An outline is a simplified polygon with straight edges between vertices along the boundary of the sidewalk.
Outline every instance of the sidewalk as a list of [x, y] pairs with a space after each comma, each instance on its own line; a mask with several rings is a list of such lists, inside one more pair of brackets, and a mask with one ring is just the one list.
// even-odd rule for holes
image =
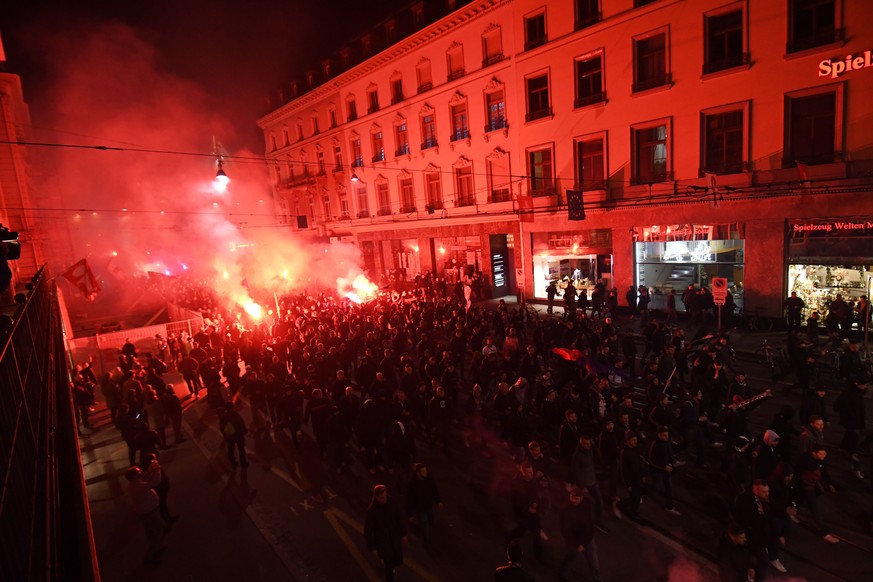
[[[274, 550], [246, 513], [247, 506], [258, 492], [249, 488], [244, 471], [229, 475], [215, 457], [206, 458], [190, 433], [185, 435], [188, 440], [161, 453], [161, 462], [171, 481], [168, 503], [171, 512], [181, 517], [164, 536], [165, 549], [157, 566], [143, 566], [146, 543], [142, 527], [130, 508], [124, 471], [128, 468], [127, 448], [111, 421], [99, 394], [97, 410], [91, 417], [92, 425], [99, 429], [79, 439], [101, 577], [106, 582], [125, 580], [154, 580], [289, 581], [294, 580]], [[204, 401], [190, 401], [183, 381], [176, 381], [173, 387], [186, 409], [182, 432], [186, 432], [191, 415], [210, 414]], [[173, 374], [165, 377], [169, 385]]]

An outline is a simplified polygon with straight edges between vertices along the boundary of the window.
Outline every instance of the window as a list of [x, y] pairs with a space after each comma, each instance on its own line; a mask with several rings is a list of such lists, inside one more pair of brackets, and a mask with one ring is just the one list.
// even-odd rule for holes
[[605, 95], [603, 73], [603, 55], [601, 53], [594, 56], [580, 59], [575, 62], [576, 76], [576, 98], [574, 102], [574, 107], [578, 108], [605, 101]]
[[657, 33], [644, 38], [634, 39], [634, 77], [633, 92], [643, 91], [668, 84], [670, 79], [667, 69], [666, 33]]
[[722, 174], [739, 173], [744, 170], [744, 111], [741, 107], [736, 109], [712, 112], [704, 112], [702, 116], [704, 145], [703, 150], [704, 157], [701, 165], [703, 172]]
[[501, 29], [495, 26], [484, 34], [482, 38], [483, 54], [483, 61], [482, 66], [486, 67], [498, 62], [502, 61], [504, 57], [502, 47]]
[[605, 156], [605, 136], [582, 138], [576, 141], [576, 184], [578, 189], [587, 190], [605, 190], [607, 186]]
[[278, 149], [277, 144], [276, 136], [271, 134], [270, 139], [271, 151], [274, 151]]
[[343, 170], [343, 163], [341, 146], [337, 144], [333, 146], [334, 164], [334, 171], [339, 172]]
[[355, 189], [358, 209], [357, 216], [359, 218], [366, 218], [370, 216], [366, 186], [360, 183]]
[[356, 106], [356, 102], [354, 98], [350, 98], [347, 102], [347, 108], [348, 112], [347, 121], [350, 122], [356, 120], [358, 116]]
[[486, 157], [487, 163], [487, 173], [489, 193], [489, 201], [493, 203], [500, 202], [507, 202], [511, 200], [511, 182], [510, 157], [505, 152], [500, 155], [494, 155]]
[[425, 173], [426, 197], [426, 203], [429, 212], [430, 211], [443, 208], [443, 203], [441, 187], [441, 177], [439, 171], [434, 171]]
[[302, 122], [297, 121], [296, 125], [297, 141], [301, 141], [304, 139], [303, 126]]
[[473, 178], [472, 165], [455, 168], [456, 196], [456, 206], [460, 207], [467, 206], [471, 206], [475, 204], [475, 196]]
[[532, 150], [528, 152], [528, 163], [529, 191], [532, 196], [540, 196], [549, 195], [554, 193], [554, 177], [552, 149], [550, 147]]
[[742, 8], [729, 12], [705, 17], [705, 55], [704, 74], [720, 71], [749, 63], [749, 56], [744, 51], [743, 16]]
[[526, 117], [526, 121], [530, 121], [552, 115], [549, 103], [549, 83], [548, 74], [543, 74], [536, 77], [526, 79], [527, 91], [528, 111]]
[[837, 131], [838, 117], [838, 90], [832, 90], [799, 96], [787, 96], [786, 101], [786, 113], [787, 141], [785, 167], [792, 167], [798, 162], [805, 164], [816, 164], [833, 163], [838, 157]]
[[801, 51], [816, 47], [833, 43], [843, 39], [843, 31], [837, 28], [837, 0], [791, 0], [789, 4], [789, 41], [787, 47], [788, 53]]
[[287, 128], [283, 128], [282, 132], [283, 134], [283, 145], [286, 146], [290, 145], [290, 137], [289, 132]]
[[433, 85], [431, 71], [431, 62], [427, 59], [422, 59], [416, 67], [416, 73], [418, 85], [418, 93], [420, 94], [432, 89]]
[[344, 191], [339, 194], [340, 219], [347, 220], [350, 218], [350, 208], [349, 203], [348, 196]]
[[575, 0], [576, 15], [575, 22], [575, 30], [579, 30], [596, 23], [601, 20], [600, 7], [600, 0]]
[[379, 109], [378, 91], [375, 87], [367, 92], [368, 102], [368, 114], [376, 113]]
[[651, 3], [655, 1], [656, 0], [634, 0], [634, 7], [641, 7]]
[[396, 125], [395, 126], [395, 139], [397, 147], [395, 154], [397, 156], [406, 155], [410, 153], [408, 132], [406, 121]]
[[422, 144], [421, 149], [423, 150], [433, 148], [437, 146], [435, 122], [435, 118], [433, 113], [429, 113], [421, 116], [422, 139]]
[[319, 134], [320, 132], [318, 117], [314, 115], [311, 119], [312, 127], [312, 134], [315, 135]]
[[406, 213], [415, 212], [416, 210], [414, 195], [413, 178], [404, 176], [400, 178], [398, 184], [400, 193], [401, 205], [401, 212]]
[[452, 141], [457, 141], [469, 138], [470, 134], [467, 121], [467, 107], [466, 102], [451, 106], [452, 132]]
[[361, 141], [360, 137], [353, 137], [350, 142], [351, 149], [352, 155], [352, 167], [359, 167], [363, 166], [363, 158], [362, 154]]
[[391, 215], [390, 197], [388, 184], [386, 180], [385, 182], [380, 182], [376, 184], [377, 196], [377, 200], [379, 205], [378, 212], [378, 216], [384, 216]]
[[328, 221], [332, 220], [332, 214], [330, 201], [330, 197], [327, 193], [322, 196], [323, 211], [324, 213], [324, 220]]
[[373, 152], [372, 161], [375, 162], [385, 161], [385, 157], [383, 137], [382, 131], [381, 130], [371, 133], [371, 136]]
[[464, 76], [465, 72], [463, 53], [463, 47], [456, 43], [447, 53], [448, 81], [454, 80]]
[[546, 35], [545, 18], [545, 12], [541, 12], [531, 16], [525, 17], [525, 50], [530, 50], [546, 43], [547, 39]]
[[669, 177], [668, 170], [668, 127], [666, 122], [659, 122], [655, 124], [632, 128], [633, 148], [633, 169], [632, 182], [636, 184], [647, 184], [666, 181]]
[[325, 162], [324, 155], [323, 151], [319, 150], [316, 152], [317, 164], [317, 170], [319, 175], [325, 175]]
[[486, 133], [507, 127], [505, 109], [504, 92], [501, 90], [486, 94], [487, 120], [485, 131]]
[[329, 112], [329, 118], [330, 128], [335, 128], [337, 125], [337, 121], [336, 110], [332, 108], [330, 108], [328, 114]]
[[403, 91], [402, 78], [396, 78], [391, 81], [392, 100], [392, 104], [396, 104], [401, 102], [404, 98]]

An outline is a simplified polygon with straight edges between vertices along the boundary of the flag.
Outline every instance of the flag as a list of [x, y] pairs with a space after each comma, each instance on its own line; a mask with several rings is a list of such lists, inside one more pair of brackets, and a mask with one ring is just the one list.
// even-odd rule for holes
[[113, 277], [119, 281], [126, 280], [127, 276], [121, 269], [115, 260], [116, 259], [112, 259], [106, 264], [106, 269]]
[[61, 275], [75, 286], [85, 295], [88, 300], [93, 301], [101, 289], [93, 273], [88, 264], [86, 259], [82, 259], [73, 265]]
[[806, 187], [810, 186], [810, 181], [809, 176], [808, 165], [802, 163], [796, 160], [796, 165], [798, 169], [802, 183]]
[[586, 218], [584, 206], [583, 190], [573, 190], [567, 189], [568, 220], [573, 221], [579, 221], [587, 219]]
[[576, 349], [572, 349], [560, 347], [556, 347], [551, 351], [556, 355], [567, 361], [573, 362], [577, 362], [585, 356], [580, 350]]
[[519, 217], [522, 222], [534, 222], [534, 215], [533, 198], [529, 195], [520, 195], [518, 199], [519, 207]]

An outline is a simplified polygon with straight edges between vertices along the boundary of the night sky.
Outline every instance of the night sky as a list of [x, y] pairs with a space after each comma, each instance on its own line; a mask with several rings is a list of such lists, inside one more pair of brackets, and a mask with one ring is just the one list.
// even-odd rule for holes
[[[62, 126], [46, 127], [40, 113], [56, 105], [48, 101], [59, 97], [52, 89], [57, 80], [53, 68], [63, 55], [75, 54], [84, 40], [107, 25], [120, 25], [155, 51], [154, 68], [162, 75], [168, 74], [200, 86], [210, 98], [216, 114], [224, 115], [238, 134], [223, 137], [229, 150], [247, 148], [263, 152], [263, 138], [254, 121], [268, 111], [268, 99], [298, 72], [330, 54], [341, 41], [353, 38], [400, 6], [408, 4], [408, 0], [324, 1], [300, 0], [254, 0], [249, 2], [192, 0], [162, 0], [143, 2], [76, 0], [11, 0], [0, 7], [0, 31], [6, 51], [6, 71], [21, 75], [34, 126], [51, 132], [41, 134], [40, 139], [61, 140], [70, 129]], [[129, 136], [110, 136], [120, 141], [131, 141]]]

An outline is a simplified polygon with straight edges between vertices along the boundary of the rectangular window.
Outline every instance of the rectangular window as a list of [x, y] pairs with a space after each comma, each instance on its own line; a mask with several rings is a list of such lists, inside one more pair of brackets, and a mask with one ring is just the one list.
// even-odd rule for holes
[[320, 133], [319, 122], [317, 117], [313, 116], [312, 119], [312, 129], [313, 135], [316, 135]]
[[421, 150], [433, 148], [437, 146], [435, 123], [435, 119], [433, 114], [429, 114], [421, 116], [422, 140]]
[[385, 161], [385, 157], [383, 137], [381, 130], [371, 134], [373, 152], [372, 161], [375, 162]]
[[396, 156], [406, 155], [410, 153], [408, 132], [407, 129], [407, 125], [405, 122], [395, 126], [395, 138], [397, 146], [395, 153]]
[[602, 53], [598, 55], [576, 61], [576, 98], [574, 102], [574, 107], [578, 108], [605, 101], [605, 94], [603, 76], [603, 64]]
[[350, 143], [352, 156], [352, 167], [359, 167], [363, 166], [363, 158], [362, 154], [361, 141], [359, 137], [357, 138], [353, 138]]
[[634, 184], [647, 184], [666, 181], [668, 177], [668, 131], [666, 123], [643, 128], [633, 129], [634, 157], [633, 174], [632, 179]]
[[463, 56], [463, 50], [460, 48], [456, 48], [447, 53], [448, 77], [448, 82], [464, 76], [465, 70]]
[[502, 90], [486, 94], [487, 118], [487, 122], [485, 130], [487, 132], [507, 128], [505, 108], [504, 92]]
[[324, 154], [321, 150], [316, 152], [317, 162], [317, 170], [319, 175], [325, 175], [325, 163]]
[[329, 114], [330, 128], [335, 128], [337, 125], [337, 119], [336, 112], [334, 109], [330, 109]]
[[837, 28], [837, 0], [790, 0], [789, 9], [789, 40], [787, 48], [788, 53], [797, 52], [843, 40], [843, 31]]
[[371, 114], [377, 112], [379, 109], [378, 92], [375, 88], [367, 93], [368, 99], [368, 113]]
[[382, 183], [377, 183], [376, 187], [377, 191], [377, 200], [379, 205], [378, 212], [378, 216], [384, 216], [391, 215], [391, 211], [389, 189], [387, 181]]
[[503, 155], [487, 160], [487, 171], [489, 186], [489, 199], [491, 203], [502, 202], [507, 202], [511, 200], [511, 182], [510, 159], [509, 155]]
[[471, 206], [475, 204], [475, 196], [473, 182], [472, 166], [459, 167], [455, 169], [456, 192], [456, 202], [458, 207]]
[[413, 182], [412, 177], [403, 177], [399, 179], [399, 186], [401, 201], [401, 212], [406, 213], [416, 212]]
[[290, 138], [289, 133], [287, 128], [283, 128], [282, 132], [283, 134], [283, 138], [284, 146], [286, 146], [290, 145]]
[[498, 29], [483, 36], [483, 68], [502, 61], [504, 57], [502, 49], [501, 31]]
[[391, 82], [392, 94], [392, 104], [396, 104], [401, 102], [404, 98], [403, 92], [402, 79], [396, 79]]
[[357, 218], [366, 218], [370, 216], [367, 193], [365, 185], [359, 185], [356, 189], [357, 207], [358, 207]]
[[348, 197], [344, 192], [339, 195], [340, 213], [341, 211], [340, 219], [347, 220], [350, 218], [350, 209]]
[[452, 141], [456, 141], [469, 138], [470, 134], [467, 119], [467, 107], [465, 102], [451, 107], [452, 129]]
[[743, 18], [743, 11], [739, 9], [734, 11], [711, 16], [705, 16], [705, 55], [704, 74], [715, 72], [739, 66], [749, 62], [748, 56], [744, 51]]
[[356, 102], [353, 98], [347, 102], [348, 115], [347, 120], [349, 122], [356, 120], [358, 116], [356, 106]]
[[576, 13], [575, 26], [576, 31], [596, 23], [601, 20], [600, 5], [600, 0], [575, 0]]
[[666, 33], [659, 33], [646, 38], [634, 40], [634, 78], [633, 91], [638, 92], [668, 84], [670, 80], [667, 69]]
[[529, 188], [531, 196], [542, 196], [554, 194], [554, 179], [553, 158], [551, 148], [533, 150], [528, 152], [528, 164]]
[[299, 122], [296, 124], [297, 140], [301, 142], [304, 138], [303, 129], [303, 124]]
[[785, 165], [789, 167], [798, 162], [805, 164], [816, 164], [833, 163], [836, 157], [837, 91], [826, 92], [800, 97], [788, 97], [786, 111], [789, 143], [786, 149], [789, 156]]
[[549, 100], [549, 81], [547, 73], [536, 77], [526, 79], [528, 110], [526, 117], [526, 121], [530, 121], [552, 115]]
[[[277, 148], [277, 142], [275, 134], [270, 136], [271, 151], [274, 151], [279, 148]], [[286, 135], [287, 134], [287, 130], [285, 130]]]
[[426, 194], [426, 203], [428, 207], [428, 211], [438, 210], [443, 208], [443, 203], [441, 185], [441, 175], [437, 172], [429, 172], [425, 174]]
[[333, 145], [334, 163], [334, 171], [338, 172], [343, 170], [343, 166], [342, 153], [341, 146], [337, 145]]
[[322, 198], [324, 217], [324, 221], [331, 221], [333, 218], [331, 208], [330, 199], [329, 195], [325, 194]]
[[576, 142], [576, 178], [577, 188], [584, 190], [606, 190], [606, 172], [604, 138], [598, 137], [589, 139], [583, 139]]
[[416, 73], [418, 84], [418, 94], [431, 90], [433, 86], [431, 70], [431, 65], [429, 60], [424, 60], [417, 65], [416, 69]]
[[540, 13], [525, 18], [525, 50], [530, 50], [546, 43], [547, 41], [545, 21], [545, 12]]
[[744, 109], [735, 110], [703, 115], [704, 131], [704, 158], [702, 166], [704, 172], [719, 174], [741, 173], [744, 169]]

